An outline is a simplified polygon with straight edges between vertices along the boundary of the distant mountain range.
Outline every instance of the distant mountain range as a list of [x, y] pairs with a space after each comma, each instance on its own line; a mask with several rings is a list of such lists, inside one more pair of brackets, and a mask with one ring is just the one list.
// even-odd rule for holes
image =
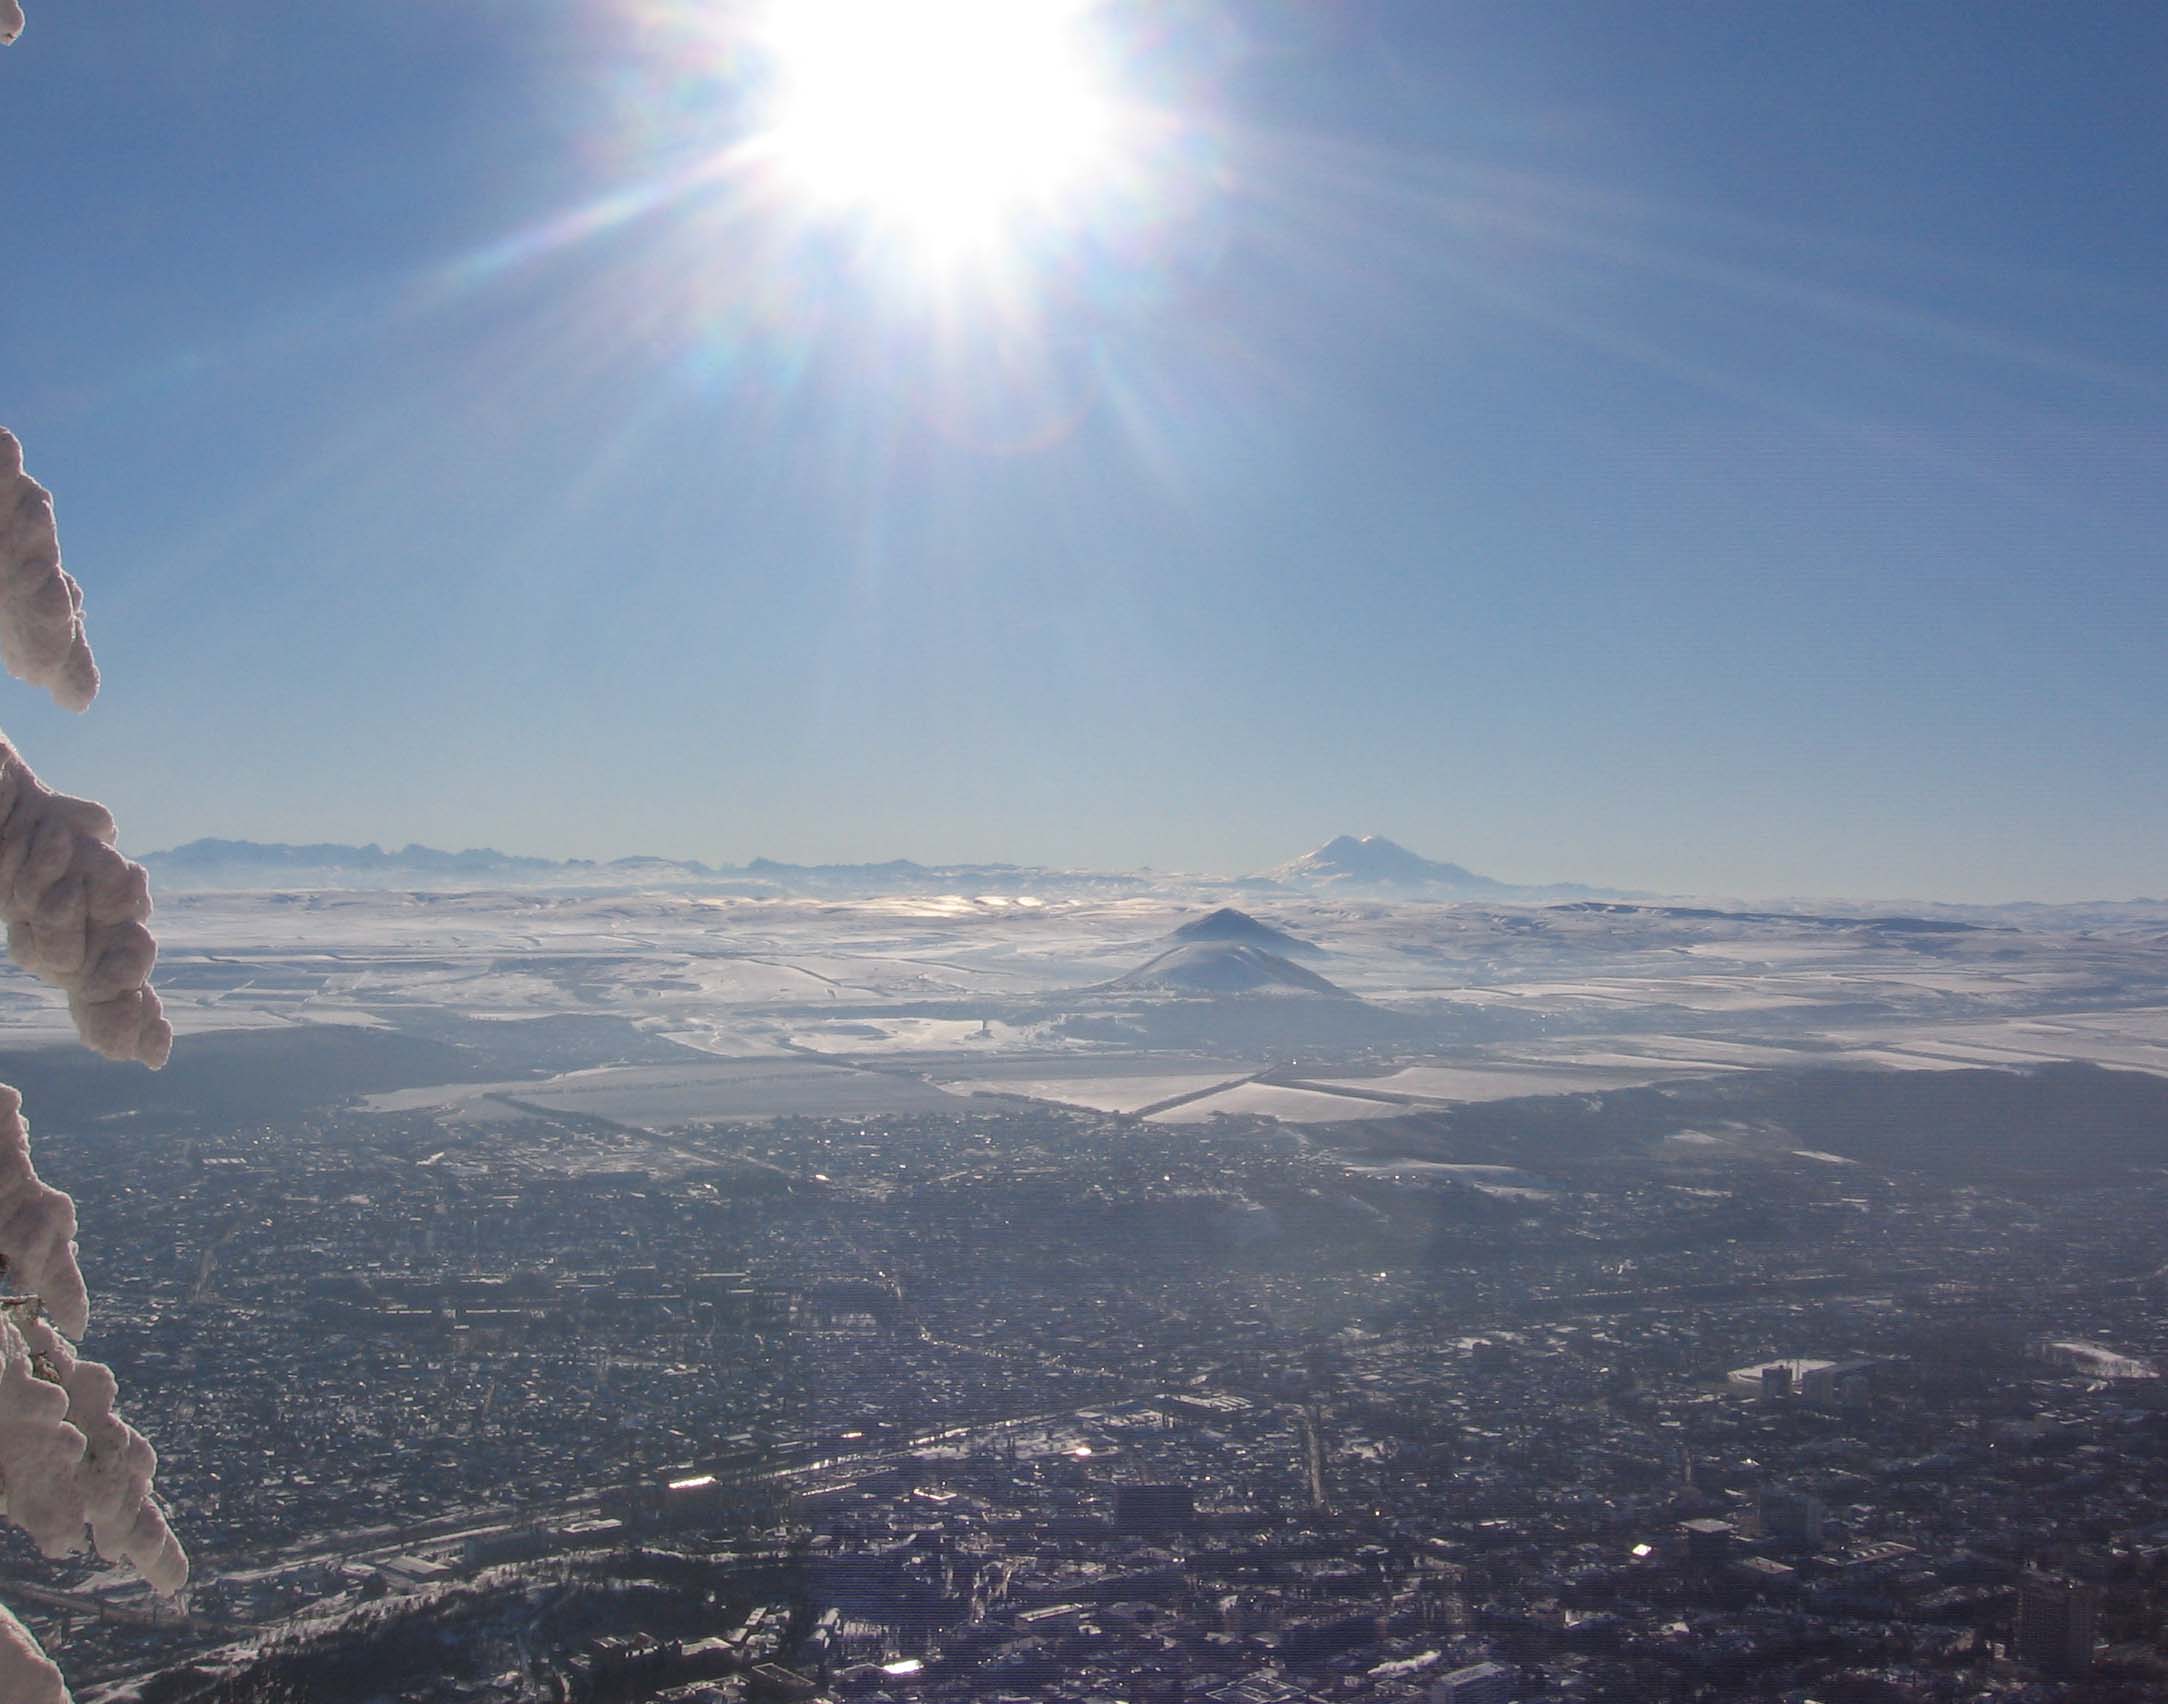
[[[392, 850], [377, 844], [270, 843], [212, 838], [145, 855], [141, 861], [164, 883], [178, 889], [245, 889], [275, 887], [630, 886], [681, 885], [752, 896], [794, 894], [838, 897], [907, 892], [1105, 894], [1187, 886], [1454, 899], [1545, 899], [1617, 893], [1576, 884], [1522, 887], [1422, 857], [1379, 835], [1341, 836], [1273, 870], [1240, 878], [1060, 869], [1000, 863], [925, 865], [905, 858], [876, 863], [801, 865], [761, 857], [737, 866], [638, 855], [609, 861], [533, 858], [481, 847], [452, 852], [416, 843]], [[1243, 940], [1272, 952], [1303, 951], [1306, 945], [1232, 912], [1184, 926], [1198, 938]]]
[[[141, 860], [148, 869], [182, 875], [206, 871], [303, 870], [324, 872], [531, 875], [547, 874], [568, 867], [558, 861], [510, 855], [487, 847], [454, 852], [417, 844], [390, 851], [375, 843], [357, 845], [334, 843], [287, 844], [204, 838], [167, 851], [143, 854]], [[628, 865], [649, 861], [625, 860]]]
[[453, 852], [418, 844], [390, 850], [377, 844], [273, 843], [207, 838], [140, 857], [157, 879], [174, 888], [247, 889], [274, 887], [435, 887], [459, 885], [628, 887], [678, 885], [757, 896], [798, 893], [831, 896], [909, 892], [1012, 893], [1020, 888], [1075, 893], [1136, 891], [1158, 885], [1149, 877], [1116, 872], [1058, 870], [1001, 864], [924, 865], [904, 859], [869, 864], [798, 865], [761, 857], [739, 867], [640, 855], [605, 861], [520, 856], [485, 847]]

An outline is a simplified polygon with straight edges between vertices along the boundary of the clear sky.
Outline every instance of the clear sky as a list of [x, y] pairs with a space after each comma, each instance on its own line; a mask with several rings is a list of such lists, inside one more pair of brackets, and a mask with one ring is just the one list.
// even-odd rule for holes
[[1497, 876], [1716, 893], [2068, 898], [2168, 891], [2168, 5], [1459, 3], [1455, 0], [1129, 0], [1068, 21], [1120, 126], [1109, 156], [960, 255], [903, 232], [896, 174], [1007, 168], [1052, 97], [938, 89], [940, 113], [994, 113], [953, 158], [925, 152], [919, 57], [888, 41], [854, 106], [898, 133], [843, 189], [769, 147], [789, 69], [759, 8], [676, 0], [423, 0], [380, 6], [268, 0], [43, 0], [0, 63], [0, 412], [55, 495], [108, 690], [78, 721], [11, 687], [0, 720], [50, 780], [110, 802], [138, 851], [202, 835], [481, 844], [546, 855], [974, 859], [1247, 870], [1367, 829]]

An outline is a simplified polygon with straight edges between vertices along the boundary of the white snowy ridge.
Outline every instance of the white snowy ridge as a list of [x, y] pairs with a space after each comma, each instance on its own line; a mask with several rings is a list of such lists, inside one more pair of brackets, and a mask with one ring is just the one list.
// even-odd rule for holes
[[[103, 1559], [131, 1564], [155, 1590], [170, 1597], [187, 1582], [188, 1561], [151, 1496], [157, 1457], [148, 1442], [114, 1412], [117, 1381], [104, 1364], [78, 1357], [70, 1340], [88, 1329], [88, 1298], [77, 1260], [75, 1203], [36, 1175], [19, 1092], [0, 1083], [0, 1391], [0, 1510], [52, 1557], [76, 1553], [88, 1539]], [[46, 788], [4, 736], [0, 736], [0, 909], [11, 957], [64, 992], [79, 1037], [106, 1057], [162, 1066], [173, 1035], [148, 980], [156, 957], [147, 876], [117, 850], [115, 824], [103, 806]], [[21, 446], [0, 429], [0, 663], [72, 710], [89, 706], [99, 678], [83, 628], [81, 590], [61, 566], [50, 495], [23, 471]], [[20, 1621], [0, 1606], [0, 1704], [69, 1704], [64, 1679]], [[15, 0], [0, 0], [0, 39], [11, 40], [23, 21]]]

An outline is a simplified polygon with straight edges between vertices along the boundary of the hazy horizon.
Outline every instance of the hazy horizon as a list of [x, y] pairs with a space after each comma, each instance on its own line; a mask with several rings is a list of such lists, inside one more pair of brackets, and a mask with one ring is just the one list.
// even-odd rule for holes
[[[592, 865], [601, 870], [619, 863], [657, 861], [733, 872], [765, 863], [788, 869], [869, 869], [899, 862], [930, 870], [1011, 868], [1017, 871], [1159, 877], [1172, 884], [1220, 885], [1263, 880], [1342, 839], [1379, 839], [1435, 865], [1458, 866], [1474, 878], [1521, 890], [1570, 889], [1656, 901], [1731, 901], [1744, 903], [1978, 906], [2168, 904], [2158, 895], [2099, 893], [2047, 898], [2032, 894], [1966, 895], [1953, 892], [1841, 892], [1823, 888], [1771, 893], [1724, 889], [1642, 889], [1592, 873], [1531, 877], [1511, 871], [1470, 866], [1463, 859], [1367, 832], [1329, 836], [1297, 854], [1256, 859], [1245, 864], [1216, 868], [1173, 866], [1141, 862], [1102, 864], [1054, 858], [930, 855], [909, 848], [869, 857], [834, 859], [796, 856], [765, 848], [744, 852], [663, 852], [644, 847], [596, 853], [541, 853], [524, 846], [465, 841], [442, 845], [382, 835], [359, 841], [336, 841], [314, 836], [263, 840], [211, 834], [172, 846], [140, 849], [139, 855], [156, 866], [208, 843], [263, 850], [333, 848], [377, 852], [394, 865], [399, 856], [412, 851], [453, 858], [483, 856], [560, 865]], [[1286, 898], [1298, 897], [1307, 891], [1298, 884], [1280, 890]], [[1274, 889], [1266, 889], [1255, 902], [1270, 906]], [[1370, 893], [1372, 889], [1356, 884], [1349, 893]]]

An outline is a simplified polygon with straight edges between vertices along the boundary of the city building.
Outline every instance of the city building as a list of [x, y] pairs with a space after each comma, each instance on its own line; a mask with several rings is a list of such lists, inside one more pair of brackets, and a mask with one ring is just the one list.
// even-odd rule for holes
[[1762, 1489], [1758, 1502], [1760, 1529], [1765, 1537], [1799, 1545], [1818, 1545], [1823, 1538], [1826, 1510], [1822, 1500], [1814, 1494], [1773, 1486]]
[[1190, 1486], [1179, 1484], [1119, 1484], [1114, 1487], [1114, 1523], [1116, 1531], [1125, 1534], [1141, 1534], [1176, 1530], [1195, 1524], [1194, 1496]]
[[1431, 1704], [1511, 1704], [1517, 1693], [1517, 1677], [1514, 1671], [1498, 1663], [1485, 1661], [1455, 1670], [1441, 1677], [1431, 1693]]
[[2013, 1654], [2021, 1661], [2058, 1675], [2080, 1675], [2092, 1667], [2094, 1635], [2100, 1595], [2097, 1588], [2059, 1576], [2034, 1573], [2026, 1575], [2020, 1584]]

